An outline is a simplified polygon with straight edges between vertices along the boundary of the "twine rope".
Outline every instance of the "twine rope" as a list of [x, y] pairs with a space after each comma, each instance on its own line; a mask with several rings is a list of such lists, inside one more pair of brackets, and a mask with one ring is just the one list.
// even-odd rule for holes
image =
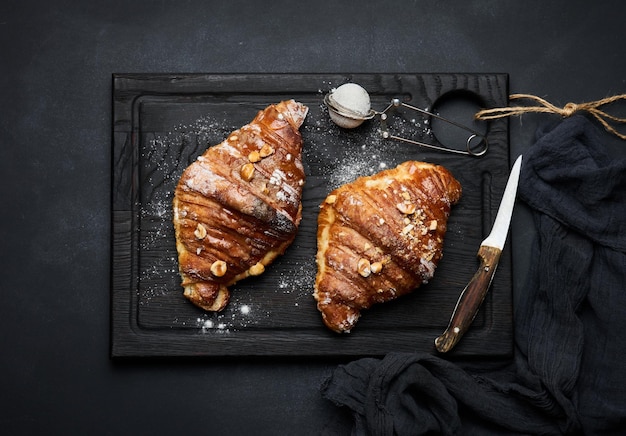
[[501, 108], [483, 109], [475, 114], [475, 119], [486, 120], [490, 120], [519, 115], [526, 113], [551, 113], [560, 115], [567, 118], [577, 112], [586, 112], [590, 114], [600, 122], [606, 130], [624, 140], [626, 140], [626, 135], [617, 131], [609, 122], [620, 123], [626, 123], [626, 118], [621, 118], [611, 115], [599, 108], [619, 100], [626, 100], [626, 94], [622, 94], [609, 97], [596, 101], [581, 103], [568, 103], [562, 108], [554, 105], [542, 98], [531, 94], [513, 94], [509, 96], [510, 100], [526, 99], [533, 100], [540, 105], [534, 106], [513, 106]]

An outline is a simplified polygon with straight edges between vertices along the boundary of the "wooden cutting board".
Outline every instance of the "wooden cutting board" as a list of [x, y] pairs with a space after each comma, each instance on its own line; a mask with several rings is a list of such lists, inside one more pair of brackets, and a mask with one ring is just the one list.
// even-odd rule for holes
[[[113, 78], [111, 356], [372, 356], [394, 351], [418, 351], [435, 353], [433, 341], [444, 330], [460, 293], [477, 267], [476, 251], [491, 227], [510, 170], [507, 120], [477, 124], [471, 120], [471, 110], [480, 107], [500, 107], [508, 104], [508, 76], [504, 74], [253, 74], [213, 75], [118, 74]], [[257, 112], [269, 104], [292, 98], [309, 106], [309, 112], [301, 130], [304, 142], [303, 160], [307, 177], [303, 197], [303, 219], [293, 246], [260, 276], [233, 285], [230, 304], [222, 313], [206, 314], [182, 297], [174, 238], [171, 203], [175, 185], [184, 168], [209, 146], [220, 143], [228, 133], [251, 121]], [[454, 207], [448, 225], [443, 258], [432, 281], [409, 295], [364, 312], [352, 334], [338, 335], [324, 327], [312, 296], [315, 273], [317, 210], [329, 191], [362, 175], [369, 175], [408, 160], [421, 160], [446, 166], [463, 185], [463, 199]], [[332, 124], [322, 98], [330, 90], [348, 81], [358, 83], [370, 92], [373, 108], [381, 112], [396, 97], [416, 107], [440, 113], [483, 130], [489, 141], [488, 152], [481, 158], [440, 152], [382, 137], [378, 117], [353, 130], [344, 130]], [[512, 260], [508, 243], [488, 296], [471, 329], [450, 356], [504, 356], [512, 354]], [[390, 114], [389, 128], [396, 135], [463, 149], [466, 133], [419, 113], [402, 109]]]

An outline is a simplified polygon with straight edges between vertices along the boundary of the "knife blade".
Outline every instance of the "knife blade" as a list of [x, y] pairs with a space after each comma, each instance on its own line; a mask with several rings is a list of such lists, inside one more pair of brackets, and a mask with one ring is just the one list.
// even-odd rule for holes
[[482, 242], [477, 254], [480, 261], [478, 269], [467, 285], [462, 291], [454, 309], [449, 323], [444, 333], [435, 339], [435, 348], [442, 353], [450, 351], [459, 341], [469, 328], [477, 313], [488, 291], [496, 271], [500, 257], [506, 241], [515, 202], [522, 161], [522, 156], [519, 156], [512, 167], [491, 232]]

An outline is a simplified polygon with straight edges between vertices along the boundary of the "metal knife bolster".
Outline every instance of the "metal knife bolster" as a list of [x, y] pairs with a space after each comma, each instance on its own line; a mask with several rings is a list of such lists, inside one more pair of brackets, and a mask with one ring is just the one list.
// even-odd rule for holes
[[476, 272], [469, 282], [463, 290], [457, 302], [448, 326], [442, 335], [435, 339], [435, 346], [438, 351], [444, 353], [449, 351], [456, 345], [463, 335], [469, 328], [475, 317], [487, 293], [494, 276], [502, 251], [500, 248], [485, 245], [481, 245], [477, 254], [480, 264]]

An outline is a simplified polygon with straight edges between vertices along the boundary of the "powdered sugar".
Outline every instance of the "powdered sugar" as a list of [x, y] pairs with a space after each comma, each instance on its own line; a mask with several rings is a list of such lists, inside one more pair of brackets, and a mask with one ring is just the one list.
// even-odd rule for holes
[[140, 306], [149, 306], [152, 301], [168, 300], [173, 290], [181, 293], [176, 249], [174, 241], [173, 214], [172, 202], [174, 190], [183, 171], [196, 157], [221, 136], [224, 137], [222, 123], [205, 116], [189, 124], [176, 125], [166, 133], [146, 133], [143, 138], [139, 155], [141, 195], [138, 211], [139, 248], [142, 254], [139, 260], [139, 279], [138, 296]]

